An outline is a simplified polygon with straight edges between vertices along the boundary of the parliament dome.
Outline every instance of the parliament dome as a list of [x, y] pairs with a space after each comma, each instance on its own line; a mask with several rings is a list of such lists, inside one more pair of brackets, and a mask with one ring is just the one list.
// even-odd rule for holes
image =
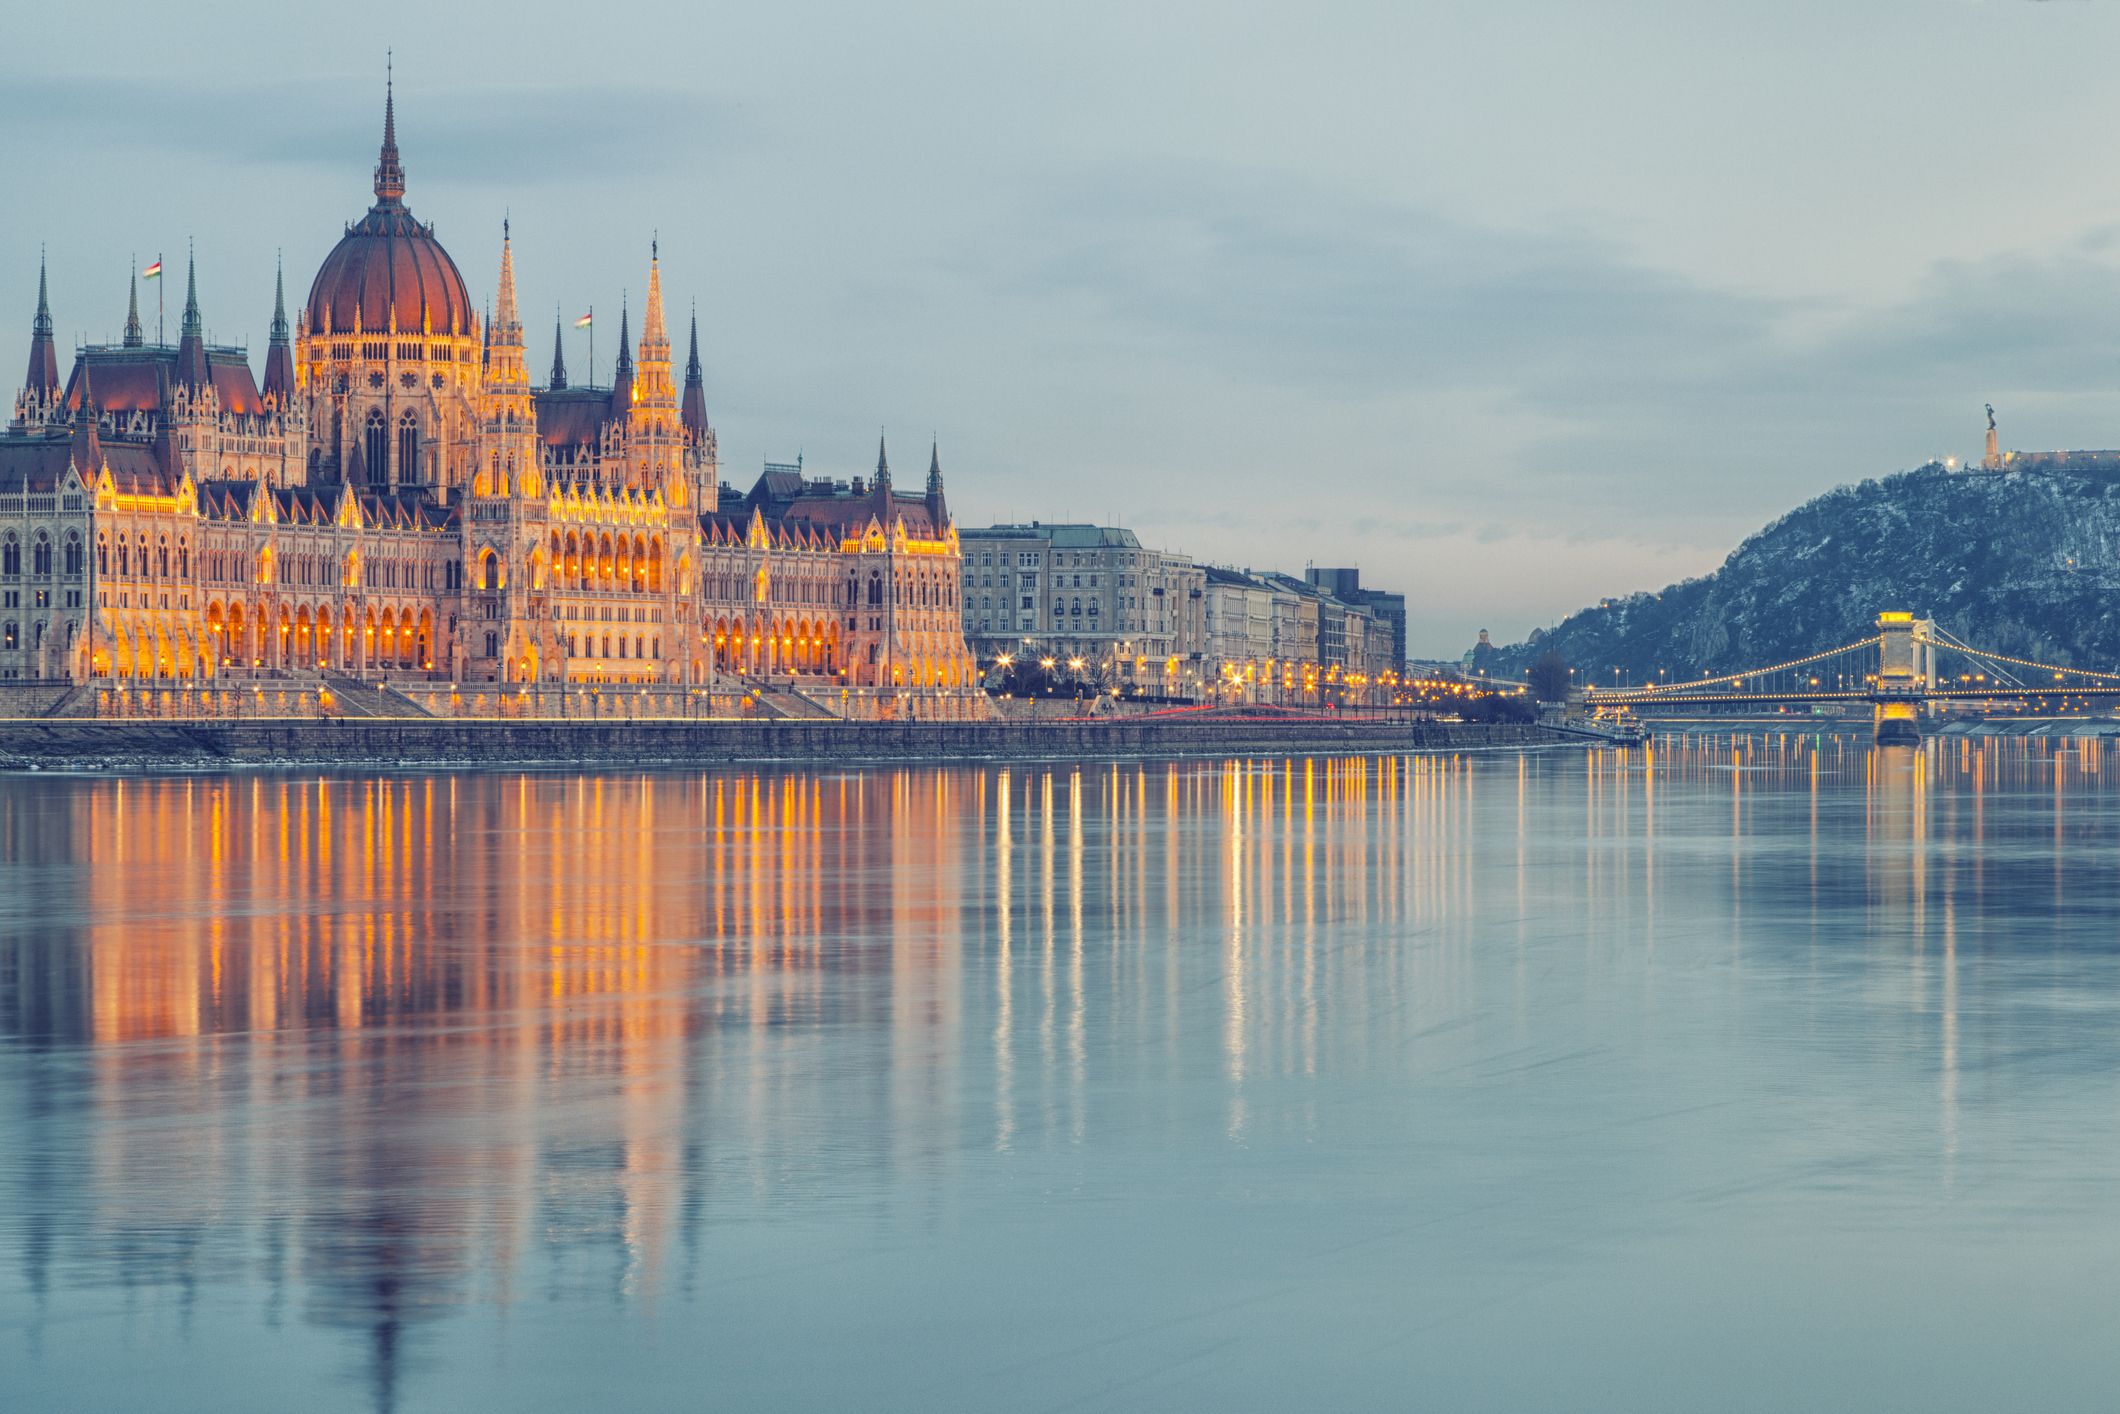
[[463, 276], [429, 227], [417, 221], [403, 203], [404, 179], [394, 132], [394, 97], [386, 97], [385, 131], [374, 183], [375, 203], [363, 218], [353, 224], [319, 267], [306, 305], [309, 334], [419, 332], [468, 337], [474, 332], [473, 308]]

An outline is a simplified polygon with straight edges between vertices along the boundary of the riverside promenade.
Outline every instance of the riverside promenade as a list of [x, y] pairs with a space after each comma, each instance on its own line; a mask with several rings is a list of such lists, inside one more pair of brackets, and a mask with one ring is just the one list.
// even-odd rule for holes
[[384, 768], [698, 765], [794, 762], [862, 763], [979, 760], [1079, 760], [1242, 755], [1343, 754], [1531, 749], [1585, 744], [1582, 734], [1534, 725], [1230, 717], [1218, 719], [1082, 719], [1041, 722], [854, 722], [793, 720], [605, 721], [300, 718], [223, 721], [28, 719], [0, 722], [0, 770], [45, 769], [107, 771], [298, 767], [377, 767]]

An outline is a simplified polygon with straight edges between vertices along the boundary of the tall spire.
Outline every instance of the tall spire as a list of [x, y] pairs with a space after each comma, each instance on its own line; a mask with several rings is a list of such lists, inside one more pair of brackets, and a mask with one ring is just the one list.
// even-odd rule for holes
[[90, 360], [85, 356], [81, 359], [79, 385], [80, 406], [74, 415], [74, 431], [70, 458], [85, 482], [101, 471], [103, 457], [100, 442], [100, 410], [92, 386]]
[[187, 251], [187, 296], [182, 320], [176, 370], [179, 383], [196, 387], [205, 385], [209, 381], [208, 364], [203, 341], [203, 323], [196, 294], [195, 257]]
[[284, 305], [284, 273], [276, 257], [275, 306], [263, 385], [260, 390], [265, 396], [275, 398], [283, 404], [292, 394], [295, 382], [290, 347], [290, 333]]
[[33, 334], [25, 385], [26, 391], [49, 394], [58, 392], [59, 384], [53, 321], [48, 306], [46, 269], [43, 257], [40, 251], [39, 288], [37, 307], [33, 322]]
[[123, 346], [131, 348], [141, 347], [144, 343], [144, 334], [139, 316], [137, 295], [138, 271], [136, 255], [133, 259], [133, 271], [130, 284], [128, 314], [123, 337]]
[[179, 338], [203, 337], [203, 324], [197, 298], [195, 272], [195, 255], [187, 251], [187, 292]]
[[682, 424], [696, 441], [707, 431], [708, 421], [704, 393], [703, 373], [699, 352], [696, 307], [691, 318], [689, 355], [686, 369], [681, 410]]
[[626, 306], [622, 303], [621, 324], [618, 339], [618, 353], [610, 399], [611, 406], [618, 414], [628, 410], [634, 402], [633, 377], [634, 364], [629, 346], [629, 321]]
[[555, 306], [555, 329], [553, 362], [549, 388], [554, 391], [563, 390], [568, 387], [563, 348], [563, 319], [558, 306]]
[[504, 217], [502, 250], [500, 268], [497, 311], [498, 329], [502, 342], [520, 345], [522, 341], [517, 299], [516, 285], [512, 261], [512, 244], [509, 219]]
[[875, 479], [875, 484], [879, 491], [887, 494], [891, 488], [891, 475], [887, 459], [884, 435], [880, 429], [879, 436], [879, 453]]
[[643, 362], [668, 362], [669, 354], [659, 267], [659, 239], [651, 240], [651, 265], [640, 355]]
[[405, 182], [394, 130], [394, 78], [392, 57], [386, 53], [386, 108], [383, 140], [374, 180], [374, 190], [378, 206], [395, 207], [403, 198]]
[[939, 459], [939, 439], [931, 442], [931, 457], [926, 486], [925, 499], [927, 511], [935, 529], [938, 534], [949, 520]]

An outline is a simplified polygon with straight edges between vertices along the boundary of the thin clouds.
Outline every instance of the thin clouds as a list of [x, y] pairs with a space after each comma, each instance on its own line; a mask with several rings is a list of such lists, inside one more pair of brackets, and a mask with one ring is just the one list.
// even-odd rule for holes
[[[571, 83], [467, 87], [452, 84], [399, 93], [400, 122], [418, 135], [407, 161], [423, 179], [527, 188], [554, 181], [572, 184], [652, 176], [682, 167], [691, 148], [684, 136], [726, 145], [741, 127], [736, 108], [691, 94], [623, 84]], [[271, 81], [211, 89], [189, 84], [43, 75], [21, 77], [0, 86], [0, 126], [32, 138], [63, 132], [71, 144], [277, 164], [343, 173], [349, 154], [373, 148], [381, 136], [382, 84], [363, 102], [347, 89]]]

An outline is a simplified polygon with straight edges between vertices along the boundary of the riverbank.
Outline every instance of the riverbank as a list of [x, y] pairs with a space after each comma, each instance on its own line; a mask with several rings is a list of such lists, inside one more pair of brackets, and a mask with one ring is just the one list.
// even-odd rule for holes
[[377, 767], [386, 768], [700, 765], [802, 762], [868, 763], [966, 760], [1117, 759], [1238, 755], [1343, 754], [1528, 749], [1589, 744], [1579, 733], [1533, 725], [1241, 720], [1096, 720], [1032, 723], [857, 723], [806, 721], [610, 722], [323, 719], [176, 722], [36, 720], [0, 723], [0, 770], [181, 771], [243, 767]]

